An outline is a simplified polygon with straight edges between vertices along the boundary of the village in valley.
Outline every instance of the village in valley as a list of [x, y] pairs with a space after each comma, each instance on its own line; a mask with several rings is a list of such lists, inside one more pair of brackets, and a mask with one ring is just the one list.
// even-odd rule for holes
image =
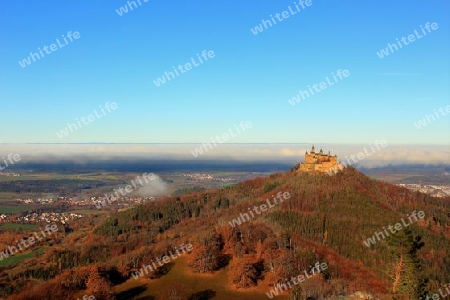
[[419, 184], [405, 184], [401, 183], [396, 185], [401, 186], [413, 191], [417, 191], [423, 193], [428, 194], [434, 197], [441, 198], [450, 196], [450, 185], [446, 185], [442, 186], [441, 185]]

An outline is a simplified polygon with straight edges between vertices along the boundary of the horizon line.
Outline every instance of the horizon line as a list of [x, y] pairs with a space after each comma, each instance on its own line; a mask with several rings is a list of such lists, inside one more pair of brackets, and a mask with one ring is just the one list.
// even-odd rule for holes
[[[0, 145], [83, 145], [92, 144], [90, 145], [106, 144], [115, 145], [113, 144], [128, 145], [171, 145], [175, 144], [180, 145], [200, 145], [206, 142], [74, 142], [70, 143], [34, 142], [28, 142], [24, 143], [16, 142], [0, 142]], [[360, 142], [357, 143], [353, 142], [346, 143], [314, 142], [251, 142], [245, 143], [221, 143], [221, 145], [233, 145], [266, 144], [279, 145], [283, 144], [298, 145], [359, 145], [366, 144], [368, 143]], [[450, 144], [429, 144], [407, 143], [392, 143], [389, 145], [405, 145], [438, 146], [450, 146]]]

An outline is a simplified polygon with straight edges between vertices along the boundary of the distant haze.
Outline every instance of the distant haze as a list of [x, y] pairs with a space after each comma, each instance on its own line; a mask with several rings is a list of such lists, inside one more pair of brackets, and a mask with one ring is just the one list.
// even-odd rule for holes
[[[141, 170], [149, 172], [170, 169], [179, 169], [183, 166], [190, 170], [198, 165], [209, 166], [219, 169], [234, 168], [230, 163], [234, 162], [242, 168], [250, 167], [250, 171], [262, 171], [258, 166], [264, 166], [264, 169], [280, 170], [288, 168], [303, 160], [305, 151], [310, 151], [312, 144], [221, 144], [194, 158], [191, 152], [202, 144], [0, 144], [0, 156], [5, 157], [9, 154], [20, 154], [21, 160], [12, 165], [11, 169], [43, 166], [60, 165], [97, 168], [107, 165], [109, 169], [126, 170], [128, 165], [134, 165], [133, 170]], [[368, 144], [355, 145], [329, 144], [316, 144], [316, 153], [322, 148], [325, 154], [331, 151], [331, 155], [337, 155], [339, 160], [344, 161], [350, 159], [350, 155], [356, 155], [360, 152], [364, 152], [365, 146], [370, 155], [351, 165], [368, 168], [389, 165], [421, 164], [430, 165], [450, 164], [450, 147], [443, 145], [428, 146], [418, 145], [391, 145], [372, 151]]]

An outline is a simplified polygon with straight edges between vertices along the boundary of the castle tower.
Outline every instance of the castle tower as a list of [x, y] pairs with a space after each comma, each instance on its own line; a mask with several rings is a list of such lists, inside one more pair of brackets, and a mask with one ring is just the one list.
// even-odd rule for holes
[[337, 155], [331, 156], [330, 150], [326, 155], [321, 147], [320, 152], [316, 153], [315, 150], [315, 146], [313, 145], [309, 154], [307, 150], [305, 153], [305, 160], [299, 164], [298, 171], [299, 172], [325, 173], [329, 173], [332, 169], [332, 173], [336, 173], [336, 170], [340, 170], [343, 168], [339, 168], [340, 165], [337, 158]]

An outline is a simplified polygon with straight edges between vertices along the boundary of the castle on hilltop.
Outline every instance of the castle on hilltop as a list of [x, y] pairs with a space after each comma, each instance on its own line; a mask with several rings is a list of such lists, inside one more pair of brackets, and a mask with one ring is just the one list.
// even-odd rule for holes
[[306, 150], [305, 157], [305, 162], [299, 164], [298, 171], [301, 172], [309, 172], [330, 173], [330, 172], [334, 173], [342, 169], [341, 165], [338, 161], [337, 155], [331, 156], [330, 151], [328, 154], [324, 154], [322, 149], [316, 154], [315, 150], [314, 144], [309, 154]]

